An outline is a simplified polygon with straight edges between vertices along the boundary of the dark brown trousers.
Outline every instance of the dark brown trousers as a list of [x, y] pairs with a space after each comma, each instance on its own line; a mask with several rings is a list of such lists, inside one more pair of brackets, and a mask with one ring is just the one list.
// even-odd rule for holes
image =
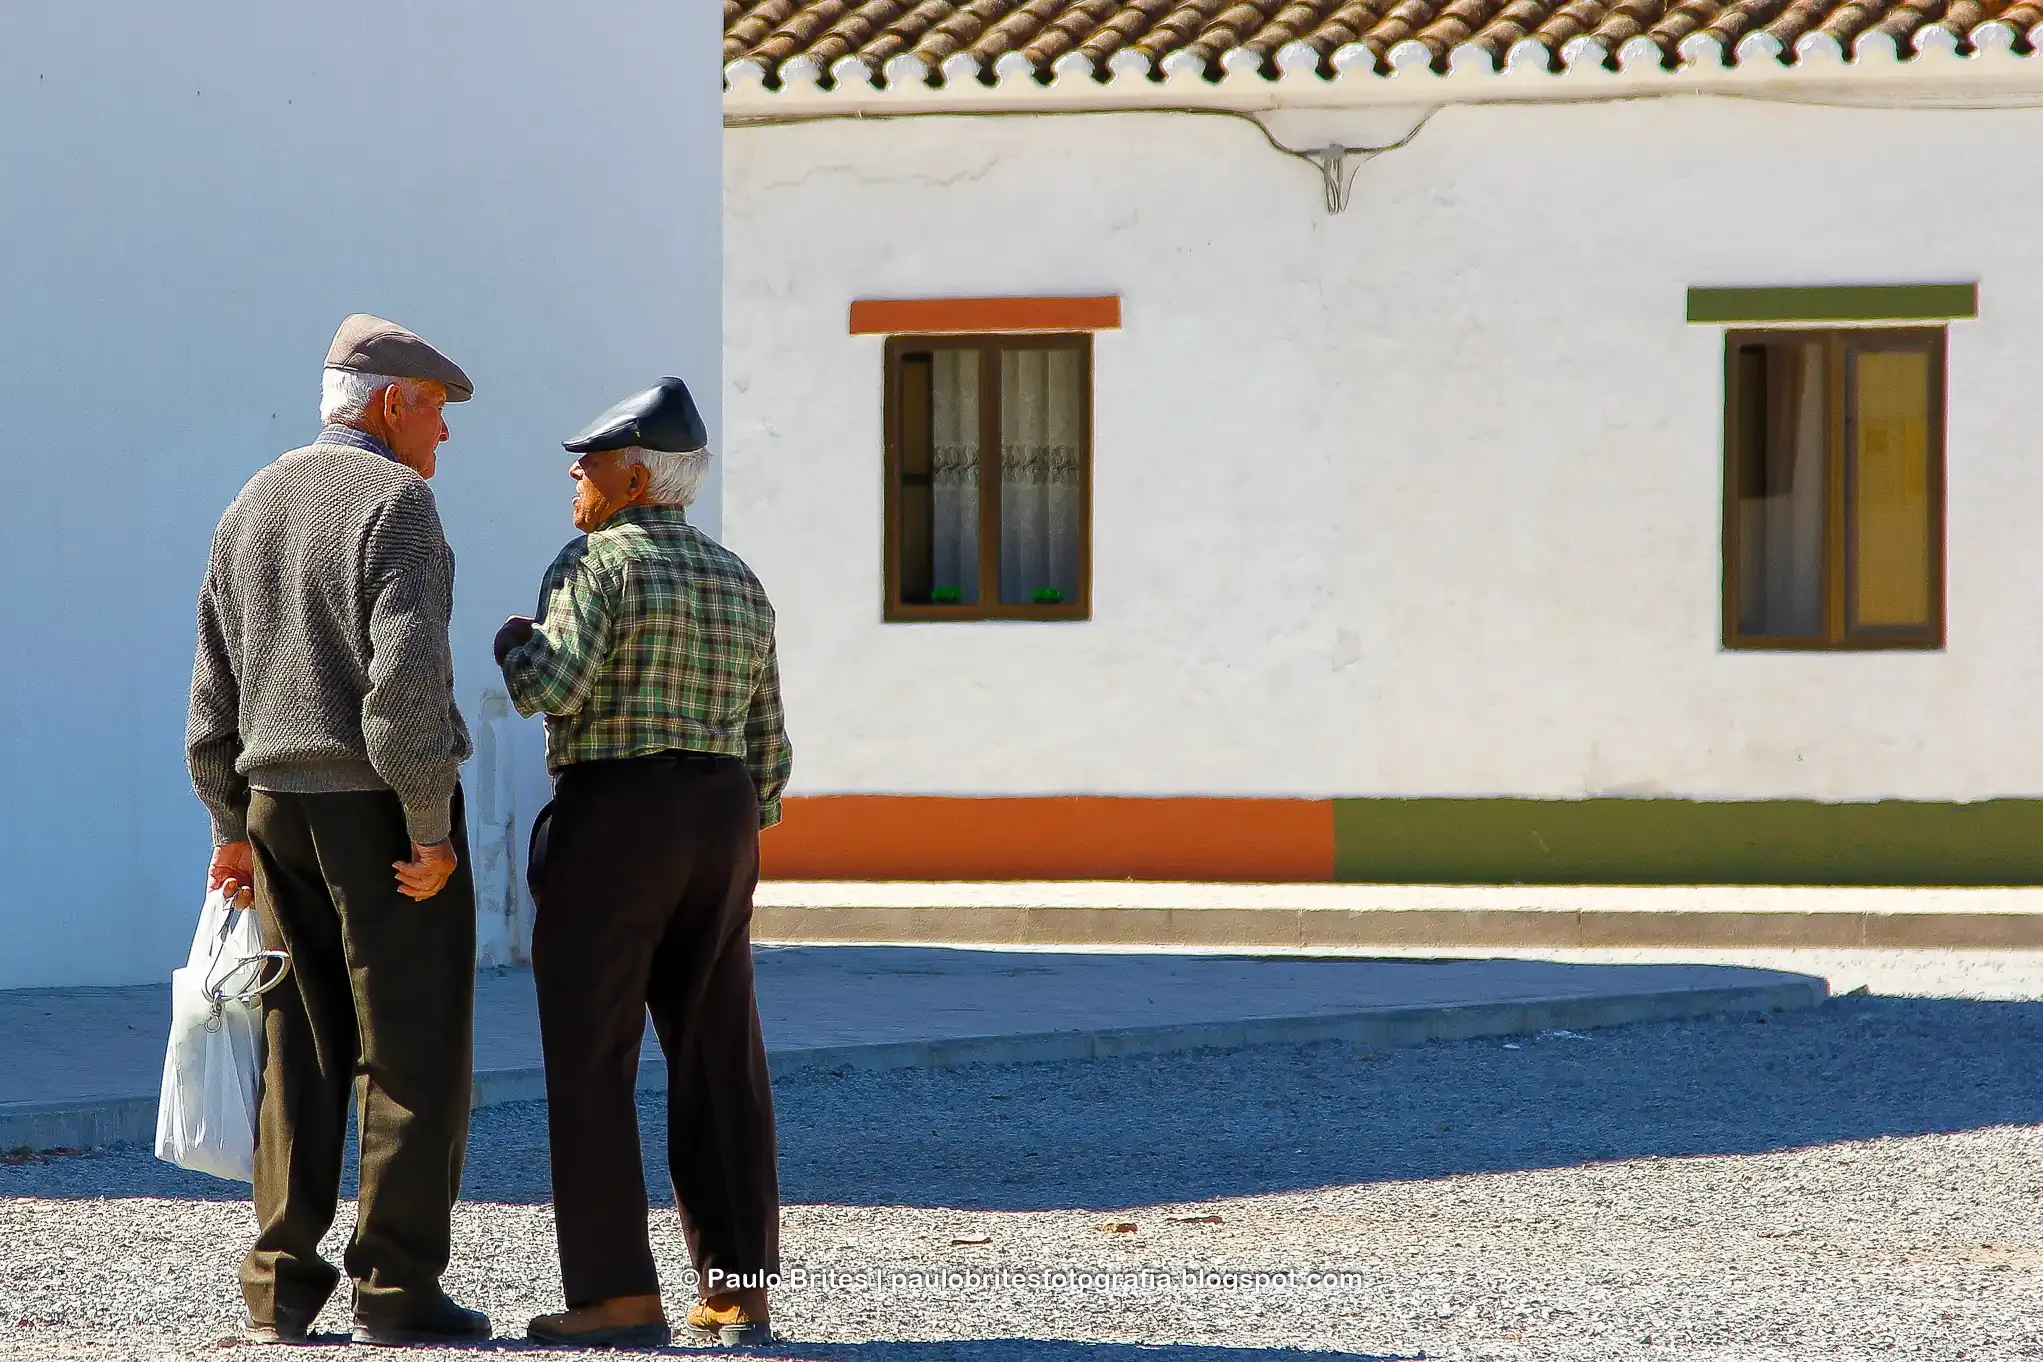
[[532, 877], [536, 914], [533, 953], [545, 1063], [553, 1192], [564, 1293], [569, 1306], [660, 1290], [648, 1238], [648, 1209], [634, 1095], [645, 1022], [649, 1010], [668, 1065], [669, 1168], [684, 1233], [704, 1295], [737, 1285], [724, 1276], [778, 1273], [778, 1188], [770, 1083], [754, 993], [749, 927], [758, 871], [757, 802], [750, 776], [736, 759], [687, 754], [571, 765], [560, 772], [552, 805], [535, 830]]
[[290, 975], [263, 1000], [267, 1049], [254, 1171], [259, 1236], [240, 1271], [250, 1317], [272, 1321], [276, 1309], [316, 1314], [340, 1280], [317, 1248], [336, 1215], [351, 1086], [359, 1109], [360, 1187], [357, 1223], [343, 1259], [364, 1315], [396, 1321], [436, 1305], [450, 1253], [450, 1216], [461, 1182], [469, 1116], [476, 937], [475, 910], [461, 794], [456, 790], [452, 813], [458, 868], [436, 897], [419, 903], [398, 894], [393, 864], [409, 857], [411, 845], [398, 798], [391, 793], [252, 794], [249, 823], [258, 914], [265, 946], [290, 952]]

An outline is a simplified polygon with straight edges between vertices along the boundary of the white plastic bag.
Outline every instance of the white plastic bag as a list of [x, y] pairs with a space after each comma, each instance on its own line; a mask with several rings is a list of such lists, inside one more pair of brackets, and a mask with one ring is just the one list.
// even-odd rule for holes
[[286, 953], [262, 949], [254, 908], [234, 908], [219, 889], [207, 895], [186, 967], [172, 971], [171, 1025], [159, 1101], [156, 1156], [190, 1170], [251, 1183], [263, 1046], [258, 998], [281, 981], [289, 966]]

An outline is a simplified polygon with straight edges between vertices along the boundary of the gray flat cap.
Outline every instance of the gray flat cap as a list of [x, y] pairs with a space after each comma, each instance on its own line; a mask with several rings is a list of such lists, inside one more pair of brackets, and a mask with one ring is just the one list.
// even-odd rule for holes
[[385, 319], [368, 314], [352, 314], [342, 321], [325, 360], [325, 367], [404, 378], [438, 382], [446, 388], [448, 403], [470, 400], [474, 387], [462, 369], [416, 334]]

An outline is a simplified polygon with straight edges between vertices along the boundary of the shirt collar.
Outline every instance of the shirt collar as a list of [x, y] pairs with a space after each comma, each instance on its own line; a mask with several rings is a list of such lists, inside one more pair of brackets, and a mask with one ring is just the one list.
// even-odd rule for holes
[[613, 514], [600, 528], [607, 529], [628, 524], [687, 524], [685, 507], [670, 504], [664, 505], [642, 504], [625, 508]]
[[344, 445], [395, 461], [395, 455], [385, 444], [365, 432], [355, 428], [338, 424], [329, 424], [324, 427], [315, 443]]

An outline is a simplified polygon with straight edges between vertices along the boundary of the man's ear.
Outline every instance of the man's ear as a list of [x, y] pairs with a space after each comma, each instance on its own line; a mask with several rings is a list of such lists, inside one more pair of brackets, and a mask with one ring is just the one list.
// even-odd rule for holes
[[627, 481], [627, 497], [635, 503], [650, 490], [651, 472], [643, 463], [634, 463]]

